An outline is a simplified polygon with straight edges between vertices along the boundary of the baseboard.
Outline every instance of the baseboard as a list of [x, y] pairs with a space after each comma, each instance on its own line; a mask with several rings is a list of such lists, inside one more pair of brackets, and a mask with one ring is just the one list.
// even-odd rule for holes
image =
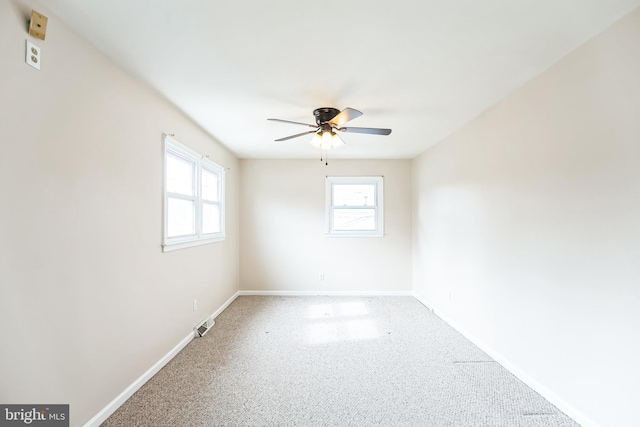
[[[475, 337], [442, 312], [436, 311], [433, 305], [420, 295], [409, 291], [256, 291], [244, 290], [237, 292], [231, 297], [218, 309], [210, 316], [214, 319], [223, 311], [239, 296], [244, 295], [267, 296], [413, 296], [427, 308], [473, 343], [506, 369], [566, 414], [584, 427], [598, 427], [598, 425], [573, 406], [542, 385], [517, 366], [486, 345], [480, 340]], [[84, 425], [84, 427], [97, 427], [102, 423], [188, 344], [194, 337], [192, 331], [172, 349]]]
[[[84, 425], [84, 427], [97, 427], [105, 421], [111, 415], [127, 400], [172, 359], [185, 347], [189, 344], [194, 337], [193, 331], [190, 331], [188, 335], [184, 338], [172, 349], [150, 368], [138, 378], [113, 400]], [[239, 293], [237, 292], [232, 296], [218, 309], [210, 316], [214, 319], [238, 297]]]
[[420, 295], [414, 292], [413, 295], [414, 297], [428, 309], [433, 312], [434, 312], [434, 310], [433, 306], [427, 299]]
[[214, 312], [211, 316], [214, 319], [224, 311], [240, 294], [240, 292], [237, 292], [229, 298], [224, 304]]
[[443, 312], [436, 310], [432, 304], [422, 296], [414, 293], [414, 297], [445, 322], [457, 331], [483, 351], [498, 363], [539, 394], [583, 427], [599, 427], [596, 423], [573, 406], [558, 396], [529, 375], [524, 371], [497, 352], [463, 328]]
[[84, 425], [84, 427], [97, 427], [107, 419], [111, 415], [128, 399], [174, 357], [195, 337], [191, 330], [188, 335], [183, 339], [172, 349], [150, 368], [138, 378], [104, 408]]
[[412, 291], [325, 291], [321, 290], [313, 291], [273, 291], [251, 290], [241, 290], [237, 294], [248, 296], [413, 296]]

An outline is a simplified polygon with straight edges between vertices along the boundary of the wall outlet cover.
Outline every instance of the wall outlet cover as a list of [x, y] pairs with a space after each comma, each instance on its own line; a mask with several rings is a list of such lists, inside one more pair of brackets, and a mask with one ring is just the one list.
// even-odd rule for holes
[[25, 60], [27, 64], [39, 70], [40, 70], [41, 60], [41, 49], [37, 46], [31, 42], [27, 40], [26, 43], [26, 55]]

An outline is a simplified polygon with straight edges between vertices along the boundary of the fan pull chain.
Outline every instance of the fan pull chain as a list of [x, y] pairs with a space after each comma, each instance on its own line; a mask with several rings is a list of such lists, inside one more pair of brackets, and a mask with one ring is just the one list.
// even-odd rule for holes
[[321, 155], [320, 159], [321, 163], [324, 159], [325, 162], [325, 165], [328, 165], [328, 152], [325, 150], [321, 150]]

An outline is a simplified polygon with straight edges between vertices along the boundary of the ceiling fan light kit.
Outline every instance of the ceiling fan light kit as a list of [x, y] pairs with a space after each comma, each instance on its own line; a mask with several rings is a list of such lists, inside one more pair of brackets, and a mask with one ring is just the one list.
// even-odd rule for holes
[[327, 151], [341, 146], [345, 144], [338, 134], [333, 131], [330, 126], [325, 124], [320, 132], [316, 133], [309, 143], [316, 148], [322, 151]]
[[309, 143], [309, 144], [322, 151], [327, 151], [336, 148], [345, 144], [343, 140], [334, 132], [325, 132], [321, 134], [316, 134]]
[[335, 108], [326, 107], [315, 109], [313, 112], [315, 119], [316, 125], [279, 119], [268, 119], [268, 120], [311, 127], [316, 129], [274, 140], [278, 142], [284, 141], [313, 133], [315, 134], [310, 142], [311, 145], [322, 151], [327, 151], [346, 144], [345, 143], [336, 132], [346, 132], [361, 133], [377, 135], [390, 135], [391, 129], [353, 127], [342, 127], [345, 123], [362, 115], [364, 113], [348, 107], [341, 111]]

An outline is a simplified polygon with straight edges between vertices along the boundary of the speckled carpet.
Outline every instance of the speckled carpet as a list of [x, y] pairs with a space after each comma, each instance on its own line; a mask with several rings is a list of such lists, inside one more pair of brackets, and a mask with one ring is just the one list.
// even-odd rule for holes
[[216, 320], [215, 326], [202, 338], [195, 339], [112, 415], [102, 426], [432, 426], [436, 427], [493, 426], [524, 427], [579, 426], [568, 417], [490, 358], [412, 297], [280, 297], [240, 296]]

